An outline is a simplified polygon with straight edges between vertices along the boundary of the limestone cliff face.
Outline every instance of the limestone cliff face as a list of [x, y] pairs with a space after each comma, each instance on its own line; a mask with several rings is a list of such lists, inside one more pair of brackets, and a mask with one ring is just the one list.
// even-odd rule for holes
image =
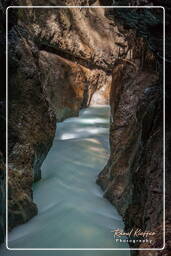
[[[137, 66], [137, 70], [132, 66], [122, 63], [118, 63], [113, 72], [113, 82], [111, 98], [112, 116], [112, 120], [110, 130], [111, 155], [108, 164], [100, 174], [97, 182], [102, 186], [105, 191], [105, 195], [118, 209], [125, 220], [127, 230], [129, 231], [133, 228], [140, 228], [148, 230], [155, 230], [161, 224], [160, 237], [158, 238], [162, 239], [162, 222], [163, 218], [162, 195], [162, 130], [162, 110], [161, 106], [162, 98], [158, 84], [158, 74], [156, 71], [143, 68]], [[152, 246], [159, 247], [156, 240]]]
[[[9, 9], [9, 17], [15, 17], [16, 21], [15, 26], [11, 26], [9, 30], [9, 138], [9, 157], [8, 161], [9, 173], [9, 230], [15, 226], [25, 222], [37, 214], [37, 208], [33, 201], [32, 190], [32, 184], [41, 178], [41, 165], [51, 147], [56, 127], [56, 121], [61, 121], [70, 116], [77, 115], [81, 107], [87, 106], [91, 104], [106, 103], [109, 101], [109, 94], [111, 83], [111, 70], [112, 60], [111, 53], [116, 48], [111, 41], [116, 29], [114, 29], [107, 36], [107, 32], [110, 27], [109, 21], [105, 17], [102, 9], [91, 13], [80, 9], [64, 10], [47, 9], [46, 11], [39, 9], [30, 10], [26, 9]], [[104, 28], [104, 23], [107, 26], [104, 46], [100, 48], [100, 43], [103, 37], [102, 31], [95, 31], [95, 27], [91, 29], [93, 22], [97, 22], [97, 26]], [[106, 49], [105, 44], [109, 44]], [[99, 48], [94, 46], [97, 44]]]
[[[110, 136], [111, 154], [108, 164], [100, 174], [97, 181], [105, 191], [105, 195], [118, 209], [124, 218], [127, 230], [136, 227], [144, 229], [158, 231], [153, 247], [162, 247], [162, 241], [160, 233], [162, 229], [162, 121], [162, 87], [161, 83], [162, 61], [162, 45], [157, 43], [158, 34], [161, 35], [160, 13], [135, 11], [131, 13], [127, 10], [108, 10], [103, 8], [81, 9], [64, 9], [9, 9], [10, 24], [9, 31], [9, 166], [9, 229], [28, 220], [37, 213], [37, 208], [32, 197], [32, 183], [41, 178], [41, 165], [47, 154], [52, 143], [56, 127], [56, 121], [60, 121], [70, 116], [78, 115], [79, 108], [94, 104], [111, 102], [111, 119]], [[104, 1], [69, 0], [61, 1], [21, 0], [14, 4], [26, 5], [102, 5]], [[153, 30], [159, 32], [152, 33], [152, 37], [146, 36]]]
[[[44, 49], [50, 52], [53, 52], [63, 57], [74, 61], [91, 69], [98, 68], [110, 72], [114, 64], [115, 60], [121, 53], [120, 45], [121, 43], [127, 52], [128, 45], [123, 35], [119, 33], [118, 29], [114, 22], [106, 17], [104, 8], [69, 8], [62, 9], [60, 8], [46, 9], [46, 13], [43, 9], [36, 9], [36, 8], [29, 11], [26, 9], [19, 9], [18, 14], [22, 25], [23, 21], [40, 49]], [[79, 1], [61, 1], [64, 5], [70, 5], [79, 4]], [[48, 5], [47, 1], [36, 1], [39, 4], [44, 5], [42, 4]], [[29, 0], [30, 5], [36, 5], [35, 1], [30, 1]], [[98, 5], [98, 1], [91, 1]], [[60, 4], [60, 1], [56, 1], [54, 3]], [[87, 1], [80, 1], [80, 4], [84, 2], [85, 3]]]
[[[85, 107], [90, 104], [106, 103], [109, 102], [109, 93], [111, 82], [111, 76], [107, 75], [103, 70], [95, 69], [91, 70], [81, 65], [70, 60], [50, 52], [43, 50], [39, 52], [39, 66], [42, 71], [41, 76], [43, 91], [44, 95], [46, 95], [46, 99], [52, 112], [54, 112], [58, 122], [70, 116], [77, 115], [80, 108]], [[95, 92], [98, 96], [96, 98]]]
[[[128, 16], [126, 10], [118, 10], [117, 13], [109, 13], [122, 24], [121, 28], [132, 28], [140, 36], [146, 38], [147, 47], [138, 42], [140, 52], [137, 54], [132, 47], [132, 53], [131, 62], [126, 64], [123, 59], [118, 61], [113, 70], [111, 101], [112, 119], [110, 133], [111, 155], [107, 165], [100, 174], [97, 181], [105, 191], [105, 195], [118, 209], [125, 221], [127, 231], [138, 228], [146, 230], [154, 230], [156, 234], [151, 245], [145, 244], [147, 248], [152, 247], [163, 248], [163, 112], [162, 103], [163, 97], [162, 92], [163, 88], [162, 79], [162, 42], [161, 15], [160, 11], [150, 13], [146, 16], [143, 12], [134, 10]], [[154, 255], [168, 255], [169, 248], [170, 226], [170, 210], [168, 211], [166, 226], [166, 249], [163, 251], [157, 251]], [[132, 254], [141, 255], [153, 255], [150, 251], [141, 251]], [[144, 244], [129, 244], [134, 247], [139, 246], [143, 248]], [[147, 17], [153, 17], [153, 21], [146, 20]], [[153, 49], [153, 54], [144, 49]], [[170, 89], [166, 86], [166, 93]], [[143, 27], [141, 21], [143, 16]], [[168, 46], [168, 57], [170, 51]], [[166, 64], [169, 66], [169, 59]], [[167, 197], [167, 202], [171, 201]], [[167, 189], [167, 196], [169, 191]]]

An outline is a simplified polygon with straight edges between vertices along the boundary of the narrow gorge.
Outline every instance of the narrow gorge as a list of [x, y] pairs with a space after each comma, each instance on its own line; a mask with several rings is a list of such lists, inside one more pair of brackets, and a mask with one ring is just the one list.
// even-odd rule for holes
[[[8, 8], [8, 15], [8, 146], [8, 212], [9, 248], [16, 248], [150, 248], [163, 248], [163, 57], [163, 8], [103, 8], [105, 1], [86, 0], [58, 1], [52, 0], [46, 1], [34, 0], [18, 1], [10, 1], [10, 5], [43, 6], [52, 6], [45, 8]], [[137, 229], [154, 232], [151, 242], [134, 242], [116, 243], [112, 235], [112, 230], [119, 228], [129, 232]], [[153, 254], [149, 251], [128, 251], [109, 251], [107, 255], [118, 255], [159, 256], [162, 251]], [[0, 181], [1, 192], [0, 197], [1, 202], [5, 202], [4, 183], [4, 148], [1, 155], [1, 165], [2, 173]], [[5, 210], [2, 206], [0, 224], [1, 233], [0, 242], [4, 240], [5, 226]], [[2, 248], [4, 255], [21, 255], [19, 251], [9, 252]], [[46, 255], [45, 252], [33, 252], [31, 255]], [[71, 8], [75, 5], [88, 7], [84, 8]], [[94, 253], [94, 255], [104, 255], [103, 251]], [[112, 5], [114, 1], [107, 1], [107, 5]], [[61, 4], [64, 8], [55, 8]], [[6, 6], [1, 3], [2, 9]], [[116, 5], [122, 4], [116, 1]], [[169, 228], [171, 223], [167, 222]]]

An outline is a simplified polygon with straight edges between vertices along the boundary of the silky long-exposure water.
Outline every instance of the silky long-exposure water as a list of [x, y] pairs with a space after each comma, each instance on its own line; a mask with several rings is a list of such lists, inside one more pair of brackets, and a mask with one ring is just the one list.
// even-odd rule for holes
[[[124, 247], [128, 248], [128, 243], [123, 243], [115, 242], [111, 230], [118, 228], [123, 229], [124, 225], [121, 217], [115, 208], [103, 197], [103, 193], [101, 189], [96, 183], [96, 179], [98, 174], [103, 168], [108, 160], [110, 151], [109, 144], [109, 121], [110, 111], [109, 106], [94, 106], [80, 111], [79, 117], [70, 118], [61, 123], [57, 123], [57, 129], [55, 138], [51, 149], [42, 166], [42, 179], [34, 185], [34, 200], [38, 206], [39, 211], [38, 215], [25, 224], [14, 229], [9, 235], [9, 241], [8, 246], [11, 248], [119, 248]], [[92, 255], [129, 255], [129, 251], [112, 251], [107, 253], [103, 251], [94, 251]], [[31, 251], [23, 255], [47, 255], [45, 251]], [[21, 251], [6, 251], [3, 255], [22, 255]], [[48, 255], [65, 255], [66, 252], [55, 252], [51, 251]], [[73, 254], [66, 254], [67, 255], [85, 255], [84, 252], [77, 252]]]

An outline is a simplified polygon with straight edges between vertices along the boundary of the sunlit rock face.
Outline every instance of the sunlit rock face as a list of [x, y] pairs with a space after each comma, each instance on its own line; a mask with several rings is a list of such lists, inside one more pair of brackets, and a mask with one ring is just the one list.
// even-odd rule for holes
[[[111, 84], [111, 72], [114, 61], [112, 54], [117, 48], [116, 55], [118, 54], [118, 48], [113, 42], [113, 37], [117, 35], [117, 27], [113, 28], [109, 20], [105, 17], [103, 9], [96, 10], [66, 9], [32, 9], [27, 9], [11, 10], [9, 12], [9, 17], [15, 17], [16, 25], [9, 28], [9, 137], [9, 229], [28, 220], [37, 213], [37, 208], [32, 199], [32, 184], [41, 178], [41, 166], [52, 144], [56, 127], [56, 121], [61, 121], [68, 117], [77, 115], [80, 109], [90, 105], [105, 104], [109, 103], [109, 95]], [[111, 29], [111, 33], [107, 32]], [[27, 2], [26, 5], [31, 4]]]
[[[76, 115], [81, 107], [97, 104], [105, 104], [110, 101], [112, 114], [110, 134], [111, 154], [110, 159], [106, 167], [99, 176], [98, 182], [106, 191], [106, 197], [117, 206], [120, 212], [125, 218], [127, 228], [142, 225], [148, 228], [155, 227], [156, 223], [161, 223], [161, 204], [155, 212], [157, 203], [161, 198], [161, 139], [162, 135], [161, 128], [161, 95], [158, 82], [161, 72], [161, 60], [155, 58], [148, 48], [154, 49], [155, 55], [160, 56], [162, 47], [158, 47], [158, 34], [156, 33], [147, 44], [141, 37], [145, 33], [141, 30], [144, 25], [137, 20], [141, 13], [131, 16], [129, 12], [111, 11], [101, 8], [97, 9], [36, 9], [13, 11], [10, 15], [9, 48], [9, 71], [10, 75], [9, 86], [9, 99], [10, 103], [9, 114], [9, 164], [10, 168], [9, 185], [10, 190], [9, 207], [9, 224], [11, 228], [28, 220], [37, 213], [37, 208], [32, 199], [32, 191], [31, 187], [34, 179], [38, 180], [41, 176], [40, 168], [51, 146], [54, 137], [56, 120], [60, 121], [70, 116]], [[105, 4], [104, 1], [83, 1], [75, 0], [57, 1], [24, 0], [9, 4], [34, 5], [94, 5]], [[76, 133], [67, 134], [63, 133], [60, 138], [64, 140]], [[140, 20], [148, 20], [152, 23], [150, 14]], [[161, 236], [154, 246], [160, 246], [161, 241]], [[149, 26], [145, 30], [150, 33], [154, 30]], [[136, 28], [140, 26], [137, 32], [143, 32], [137, 35]], [[81, 122], [90, 122], [88, 118]], [[110, 93], [111, 81], [112, 79], [112, 88]]]
[[[46, 10], [39, 8], [41, 9], [32, 9], [29, 11], [25, 9], [20, 9], [18, 13], [21, 24], [23, 23], [29, 30], [35, 41], [41, 49], [46, 49], [47, 51], [54, 52], [59, 55], [72, 60], [76, 61], [89, 68], [93, 68], [98, 67], [99, 69], [103, 69], [107, 71], [112, 70], [116, 58], [128, 50], [129, 46], [125, 36], [118, 32], [118, 28], [115, 22], [105, 16], [105, 8], [59, 8], [47, 9]], [[58, 5], [62, 4], [65, 5], [87, 5], [100, 5], [99, 1], [53, 1]], [[49, 5], [48, 1], [27, 1], [27, 5]], [[120, 44], [125, 49], [121, 49]], [[26, 1], [20, 1], [22, 4]]]
[[44, 50], [39, 52], [39, 66], [42, 71], [41, 73], [42, 87], [50, 108], [55, 114], [57, 121], [61, 121], [66, 118], [70, 116], [77, 115], [80, 108], [88, 105], [109, 104], [109, 94], [111, 83], [111, 76], [106, 74], [105, 71], [97, 69], [90, 70], [90, 69], [58, 55], [48, 52]]

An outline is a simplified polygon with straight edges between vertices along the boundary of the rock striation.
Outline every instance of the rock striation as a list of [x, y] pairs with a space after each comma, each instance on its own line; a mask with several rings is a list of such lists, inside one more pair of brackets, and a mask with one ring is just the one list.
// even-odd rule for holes
[[[140, 228], [155, 231], [157, 234], [151, 245], [146, 244], [147, 247], [162, 247], [163, 213], [162, 196], [163, 192], [162, 139], [163, 133], [162, 96], [162, 18], [163, 13], [162, 9], [151, 10], [135, 9], [131, 11], [126, 9], [76, 8], [31, 9], [11, 9], [9, 11], [9, 143], [8, 147], [9, 159], [9, 229], [25, 222], [37, 214], [37, 207], [34, 203], [32, 192], [32, 183], [41, 179], [41, 166], [53, 142], [57, 121], [61, 121], [68, 117], [77, 115], [80, 109], [91, 104], [110, 103], [111, 107], [111, 118], [110, 137], [111, 153], [109, 161], [97, 178], [97, 182], [105, 191], [104, 195], [116, 206], [124, 219], [127, 232], [132, 228]], [[32, 0], [22, 1], [10, 1], [5, 5], [49, 5], [53, 6], [62, 5], [105, 5], [107, 1], [83, 0], [61, 1], [54, 0], [48, 1]], [[4, 203], [4, 170], [0, 180], [1, 194], [0, 201]], [[4, 208], [2, 209], [0, 223], [0, 229], [4, 230]], [[145, 1], [126, 1], [128, 5], [146, 4]], [[2, 25], [4, 22], [4, 12], [5, 4], [1, 3]], [[150, 255], [139, 251], [135, 255]], [[143, 243], [129, 246], [144, 247]], [[4, 32], [2, 28], [2, 44], [4, 44]], [[4, 151], [3, 149], [2, 165], [4, 169]], [[126, 5], [121, 2], [116, 1], [116, 5]], [[114, 1], [108, 1], [107, 5], [112, 5]], [[168, 126], [168, 138], [170, 138], [169, 125]], [[158, 251], [156, 255], [163, 255]], [[166, 150], [169, 152], [169, 145]]]
[[[47, 9], [46, 13], [43, 9], [17, 9], [9, 8], [9, 17], [15, 17], [16, 23], [9, 28], [9, 136], [8, 152], [9, 182], [9, 190], [8, 194], [9, 204], [9, 230], [18, 225], [25, 222], [37, 214], [37, 206], [34, 204], [32, 192], [32, 183], [41, 179], [41, 165], [47, 154], [52, 144], [56, 127], [56, 122], [61, 121], [68, 117], [77, 115], [81, 107], [87, 106], [91, 104], [106, 103], [109, 101], [109, 94], [111, 83], [111, 67], [108, 71], [108, 66], [111, 66], [113, 62], [111, 55], [115, 48], [111, 41], [112, 37], [112, 33], [116, 33], [114, 28], [111, 33], [107, 33], [110, 25], [102, 9], [92, 11], [79, 9]], [[104, 23], [107, 25], [104, 46], [100, 48], [100, 43], [104, 36], [101, 31], [96, 32], [92, 24], [94, 22], [104, 30]], [[107, 49], [105, 44], [108, 44]]]
[[[118, 209], [125, 221], [127, 231], [138, 228], [146, 230], [153, 230], [155, 233], [152, 244], [129, 244], [134, 247], [159, 248], [164, 247], [163, 232], [164, 228], [163, 223], [163, 142], [163, 107], [162, 103], [163, 99], [163, 77], [162, 22], [162, 10], [154, 10], [144, 13], [144, 10], [138, 10], [134, 9], [127, 16], [127, 10], [118, 9], [116, 12], [110, 11], [110, 16], [119, 21], [121, 28], [132, 29], [140, 37], [145, 39], [147, 47], [136, 47], [142, 50], [137, 60], [133, 47], [132, 62], [131, 67], [125, 64], [123, 60], [120, 60], [113, 70], [113, 77], [111, 98], [112, 118], [110, 133], [111, 155], [107, 165], [99, 175], [97, 182], [105, 190], [105, 195]], [[167, 212], [166, 219], [166, 243], [165, 250], [155, 252], [154, 255], [168, 255], [170, 244], [170, 216], [170, 210], [166, 208]], [[166, 77], [169, 78], [168, 69], [170, 62], [168, 56], [170, 56], [170, 47], [167, 40], [166, 47], [167, 51], [166, 61], [167, 65], [166, 70]], [[151, 251], [141, 251], [132, 253], [135, 255], [153, 255]], [[169, 94], [169, 88], [166, 83], [166, 113], [167, 113]], [[166, 32], [170, 21], [169, 7], [167, 2], [167, 15]], [[167, 203], [169, 205], [168, 190], [169, 178], [166, 182], [166, 193]], [[145, 1], [132, 1], [133, 6], [137, 2], [138, 5]], [[166, 157], [167, 164], [166, 167], [166, 176], [168, 171], [169, 161]], [[167, 144], [170, 140], [169, 132], [167, 134]], [[166, 147], [166, 155], [169, 154], [169, 147]], [[148, 52], [144, 49], [152, 50], [152, 55]], [[168, 131], [169, 123], [166, 130]]]

